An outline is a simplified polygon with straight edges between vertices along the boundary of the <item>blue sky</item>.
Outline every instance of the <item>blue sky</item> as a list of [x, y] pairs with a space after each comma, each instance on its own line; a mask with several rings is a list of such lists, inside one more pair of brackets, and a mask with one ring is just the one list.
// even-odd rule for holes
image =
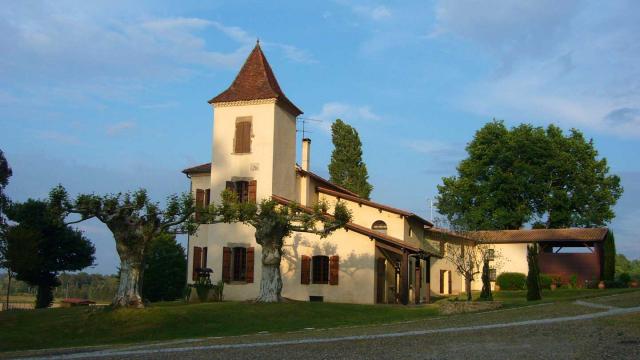
[[[311, 118], [325, 120], [311, 124], [313, 147], [312, 169], [324, 176], [332, 147], [327, 129], [337, 116], [359, 129], [376, 200], [427, 215], [427, 198], [434, 197], [442, 177], [452, 175], [475, 131], [494, 117], [513, 125], [526, 121], [538, 125], [556, 124], [565, 129], [577, 127], [594, 140], [601, 155], [608, 158], [612, 172], [621, 176], [625, 192], [615, 209], [618, 215], [611, 226], [616, 232], [618, 250], [633, 258], [640, 258], [640, 247], [634, 227], [640, 214], [640, 162], [640, 41], [640, 1], [552, 1], [520, 2], [489, 0], [469, 1], [404, 1], [382, 2], [348, 1], [305, 2], [213, 1], [202, 2], [118, 1], [22, 1], [0, 6], [0, 145], [15, 172], [7, 191], [14, 200], [45, 196], [51, 187], [61, 182], [71, 193], [88, 192], [107, 193], [146, 187], [156, 200], [189, 188], [181, 169], [210, 160], [212, 113], [207, 100], [227, 88], [258, 37], [286, 95]], [[118, 262], [112, 237], [104, 225], [92, 221], [79, 225], [98, 247], [97, 264], [91, 272], [114, 272]]]

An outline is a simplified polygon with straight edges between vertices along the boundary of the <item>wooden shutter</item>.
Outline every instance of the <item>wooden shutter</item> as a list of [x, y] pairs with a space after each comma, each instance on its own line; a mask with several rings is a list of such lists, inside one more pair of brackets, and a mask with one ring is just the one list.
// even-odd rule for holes
[[257, 201], [257, 180], [250, 180], [248, 184], [248, 198], [249, 202], [254, 203], [258, 202]]
[[209, 206], [210, 202], [210, 195], [211, 191], [210, 189], [206, 189], [205, 191], [204, 202], [204, 206], [207, 207]]
[[202, 259], [201, 268], [207, 268], [207, 261], [208, 249], [207, 247], [203, 247], [202, 250]]
[[440, 270], [440, 294], [444, 294], [444, 290], [445, 274], [445, 270]]
[[254, 259], [255, 251], [254, 247], [249, 247], [248, 249], [247, 247], [246, 258], [246, 282], [249, 283], [253, 283], [254, 281]]
[[448, 294], [452, 294], [452, 272], [450, 271], [447, 272], [448, 278]]
[[231, 255], [232, 251], [231, 248], [227, 247], [223, 247], [223, 251], [222, 272], [222, 278], [223, 282], [228, 283], [230, 282], [231, 264]]
[[199, 269], [201, 265], [201, 261], [202, 249], [199, 247], [194, 247], [193, 255], [192, 268], [192, 279], [193, 281], [197, 280], [198, 269]]
[[309, 256], [303, 255], [301, 258], [301, 284], [305, 284], [306, 285], [310, 284], [310, 275], [311, 261], [311, 257]]
[[329, 284], [332, 285], [338, 285], [339, 281], [338, 282], [339, 274], [339, 256], [335, 255], [330, 257], [329, 264]]
[[234, 153], [249, 153], [251, 150], [251, 123], [250, 118], [245, 118], [245, 120], [237, 121], [236, 123], [235, 136]]
[[205, 196], [204, 190], [200, 189], [196, 189], [196, 197], [195, 204], [196, 210], [195, 217], [196, 221], [198, 221], [200, 216], [199, 215], [201, 208], [202, 210], [202, 205], [204, 201], [204, 194]]

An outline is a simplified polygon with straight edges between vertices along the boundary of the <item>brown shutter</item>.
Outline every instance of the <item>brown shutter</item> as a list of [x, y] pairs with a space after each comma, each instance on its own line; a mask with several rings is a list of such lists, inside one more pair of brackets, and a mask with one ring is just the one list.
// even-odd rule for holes
[[249, 153], [251, 149], [251, 120], [245, 121], [236, 121], [234, 153]]
[[306, 285], [310, 284], [310, 277], [311, 257], [309, 256], [303, 255], [301, 258], [301, 284], [306, 284]]
[[440, 294], [444, 294], [444, 288], [445, 274], [445, 270], [440, 270]]
[[192, 268], [192, 279], [193, 281], [197, 280], [197, 275], [199, 267], [200, 269], [201, 263], [201, 259], [202, 249], [199, 247], [194, 247], [193, 255]]
[[210, 195], [211, 191], [210, 189], [206, 189], [205, 191], [204, 204], [205, 207], [208, 207], [210, 203]]
[[207, 268], [207, 261], [208, 249], [207, 247], [203, 247], [202, 250], [202, 259], [201, 268]]
[[241, 137], [242, 131], [242, 123], [240, 122], [236, 122], [235, 134], [234, 141], [234, 153], [240, 153], [242, 148], [242, 135]]
[[246, 258], [246, 282], [249, 283], [253, 283], [254, 281], [254, 257], [255, 251], [254, 247], [249, 247], [248, 249], [247, 247]]
[[202, 210], [202, 205], [204, 201], [204, 190], [200, 189], [196, 189], [196, 197], [195, 204], [196, 210], [195, 217], [196, 221], [198, 221], [200, 216], [199, 215], [201, 208]]
[[250, 122], [246, 122], [244, 123], [245, 125], [243, 131], [245, 151], [243, 152], [250, 153], [251, 151], [251, 127], [252, 123]]
[[329, 266], [329, 284], [332, 285], [338, 285], [339, 281], [338, 282], [339, 274], [339, 256], [335, 255], [330, 257]]
[[448, 278], [448, 294], [452, 294], [452, 272], [450, 271], [447, 272]]
[[223, 282], [228, 283], [230, 282], [231, 264], [231, 248], [227, 247], [223, 247], [223, 251], [222, 272], [222, 278]]
[[249, 202], [254, 203], [258, 202], [257, 201], [257, 180], [250, 180], [248, 184], [248, 196]]

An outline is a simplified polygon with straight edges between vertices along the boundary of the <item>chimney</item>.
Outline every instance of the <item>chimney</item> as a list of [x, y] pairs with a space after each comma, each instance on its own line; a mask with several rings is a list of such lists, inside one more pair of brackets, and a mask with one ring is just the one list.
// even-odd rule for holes
[[304, 138], [302, 141], [301, 165], [302, 169], [302, 170], [309, 171], [310, 163], [310, 148], [311, 140], [308, 138]]

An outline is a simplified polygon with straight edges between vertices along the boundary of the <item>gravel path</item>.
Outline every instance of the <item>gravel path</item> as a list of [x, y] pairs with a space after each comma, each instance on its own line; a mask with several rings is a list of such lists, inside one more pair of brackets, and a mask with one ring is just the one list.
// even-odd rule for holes
[[[63, 354], [39, 358], [62, 359], [105, 358], [110, 359], [170, 359], [174, 358], [203, 359], [219, 358], [230, 359], [270, 359], [295, 358], [319, 359], [338, 358], [425, 358], [432, 359], [479, 358], [587, 358], [640, 358], [640, 307], [617, 308], [607, 305], [578, 301], [573, 306], [580, 309], [577, 315], [541, 318], [526, 320], [458, 326], [455, 322], [449, 327], [428, 328], [428, 320], [423, 323], [407, 323], [386, 328], [378, 327], [372, 333], [353, 335], [349, 329], [336, 330], [324, 336], [297, 336], [293, 335], [237, 337], [233, 339], [209, 339], [205, 345], [202, 339], [187, 340], [124, 348]], [[590, 312], [584, 313], [583, 307], [588, 307]]]

